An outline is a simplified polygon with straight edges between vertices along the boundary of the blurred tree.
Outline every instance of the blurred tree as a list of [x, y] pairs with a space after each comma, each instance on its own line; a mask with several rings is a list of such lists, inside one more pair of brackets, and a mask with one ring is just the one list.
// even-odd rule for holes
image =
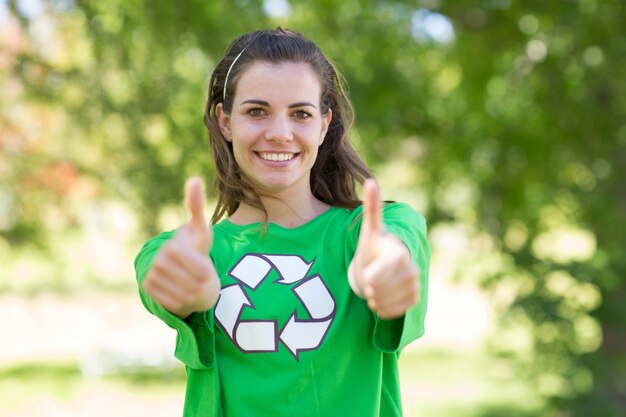
[[370, 162], [427, 197], [424, 208], [432, 229], [445, 224], [464, 224], [474, 239], [459, 273], [467, 277], [478, 276], [502, 309], [502, 329], [493, 345], [528, 362], [526, 368], [556, 415], [621, 417], [626, 409], [626, 311], [621, 301], [626, 292], [626, 261], [622, 253], [626, 242], [626, 44], [624, 3], [619, 0], [585, 0], [558, 2], [495, 0], [469, 2], [333, 0], [288, 2], [238, 0], [233, 2], [106, 1], [1, 1], [0, 84], [4, 101], [0, 103], [1, 236], [12, 245], [36, 242], [45, 249], [52, 229], [71, 225], [75, 198], [121, 198], [138, 211], [146, 234], [158, 233], [158, 214], [166, 206], [179, 203], [183, 180], [192, 173], [211, 177], [206, 137], [201, 121], [208, 76], [228, 42], [243, 31], [279, 25], [295, 28], [318, 42], [346, 76], [358, 116], [355, 140]]
[[[504, 320], [534, 323], [533, 370], [539, 369], [538, 388], [553, 397], [556, 408], [577, 416], [618, 416], [626, 413], [626, 310], [621, 299], [626, 293], [626, 263], [622, 254], [626, 241], [626, 186], [626, 37], [623, 30], [626, 16], [623, 1], [582, 1], [574, 2], [522, 2], [492, 1], [489, 7], [456, 6], [444, 2], [441, 11], [454, 21], [457, 37], [450, 59], [463, 70], [463, 80], [455, 91], [453, 103], [459, 100], [463, 105], [447, 108], [451, 127], [433, 147], [445, 158], [454, 159], [453, 166], [429, 166], [435, 188], [447, 178], [469, 177], [478, 193], [475, 206], [478, 223], [490, 235], [502, 258], [502, 266], [488, 283], [494, 289], [512, 284], [517, 288]], [[447, 174], [458, 164], [464, 172]], [[431, 153], [426, 162], [437, 162]], [[444, 209], [440, 215], [456, 215]]]

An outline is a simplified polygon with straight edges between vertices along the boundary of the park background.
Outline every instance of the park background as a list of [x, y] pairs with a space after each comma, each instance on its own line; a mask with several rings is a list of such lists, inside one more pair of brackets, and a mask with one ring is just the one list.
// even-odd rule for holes
[[622, 0], [472, 0], [468, 1], [296, 0], [169, 1], [165, 0], [0, 0], [0, 416], [180, 416], [185, 373], [173, 358], [173, 333], [139, 305], [132, 265], [135, 253], [149, 236], [177, 227], [186, 217], [182, 203], [183, 182], [190, 175], [213, 176], [202, 115], [209, 75], [231, 39], [248, 30], [280, 26], [296, 29], [318, 43], [346, 78], [357, 116], [352, 140], [380, 179], [384, 198], [408, 202], [426, 216], [434, 252], [426, 336], [409, 346], [400, 359], [406, 416], [494, 417], [498, 416], [615, 417], [626, 415], [626, 69], [626, 6]]

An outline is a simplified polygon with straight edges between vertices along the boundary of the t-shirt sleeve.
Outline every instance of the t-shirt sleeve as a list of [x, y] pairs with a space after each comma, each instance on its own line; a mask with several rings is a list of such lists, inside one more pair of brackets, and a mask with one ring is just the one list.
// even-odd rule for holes
[[140, 297], [143, 304], [148, 311], [162, 320], [177, 332], [175, 356], [187, 366], [196, 369], [205, 369], [213, 367], [215, 354], [212, 320], [212, 315], [204, 313], [194, 313], [184, 320], [173, 314], [166, 309], [153, 299], [143, 290], [142, 283], [148, 272], [159, 249], [176, 233], [172, 231], [164, 233], [149, 240], [143, 245], [134, 262]]
[[428, 286], [428, 280], [431, 252], [429, 243], [427, 239], [427, 230], [425, 218], [406, 204], [397, 203], [386, 206], [384, 212], [384, 224], [388, 231], [396, 235], [407, 247], [414, 263], [419, 267], [420, 293], [419, 301], [406, 312], [404, 316], [394, 320], [382, 320], [376, 316], [376, 324], [374, 332], [375, 343], [382, 351], [399, 351], [411, 342], [422, 336], [426, 330], [424, 325], [427, 308]]
[[[405, 244], [409, 251], [412, 259], [419, 269], [420, 291], [419, 301], [401, 317], [393, 320], [384, 320], [375, 315], [374, 342], [379, 349], [385, 352], [398, 352], [411, 342], [422, 336], [426, 330], [424, 325], [427, 308], [428, 278], [431, 252], [427, 237], [427, 230], [425, 218], [409, 206], [403, 203], [392, 203], [384, 206], [383, 213], [383, 219], [386, 230], [395, 235]], [[349, 243], [355, 251], [358, 240], [362, 216], [359, 216], [350, 236]]]

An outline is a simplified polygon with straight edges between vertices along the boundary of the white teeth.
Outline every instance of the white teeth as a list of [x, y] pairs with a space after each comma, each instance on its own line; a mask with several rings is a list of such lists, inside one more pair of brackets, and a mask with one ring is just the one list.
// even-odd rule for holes
[[293, 153], [284, 154], [286, 153], [259, 153], [260, 157], [265, 160], [272, 161], [286, 161], [290, 160], [294, 157]]

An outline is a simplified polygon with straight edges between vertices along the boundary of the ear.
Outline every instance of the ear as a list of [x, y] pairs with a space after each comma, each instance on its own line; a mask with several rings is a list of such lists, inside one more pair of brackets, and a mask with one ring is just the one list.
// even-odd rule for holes
[[224, 111], [223, 107], [223, 103], [219, 103], [216, 105], [215, 112], [216, 116], [220, 130], [225, 139], [230, 142], [232, 141], [232, 135], [230, 127], [230, 116]]
[[327, 112], [322, 118], [322, 127], [319, 145], [321, 145], [323, 142], [327, 133], [330, 123], [332, 119], [332, 110], [329, 108]]

